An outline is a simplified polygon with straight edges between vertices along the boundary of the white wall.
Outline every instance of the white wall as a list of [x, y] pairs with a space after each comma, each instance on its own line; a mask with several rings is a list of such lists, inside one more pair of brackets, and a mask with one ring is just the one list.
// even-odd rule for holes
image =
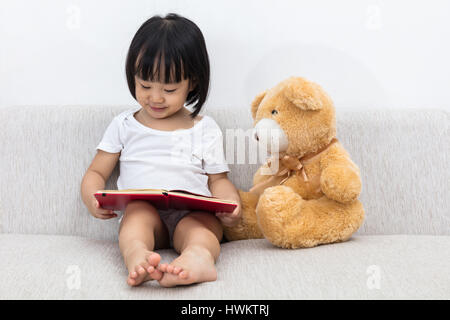
[[186, 1], [167, 0], [125, 1], [99, 0], [47, 1], [0, 0], [0, 106], [27, 104], [135, 104], [127, 88], [124, 70], [124, 61], [129, 44], [138, 27], [153, 14], [179, 13], [193, 20], [202, 30], [206, 39], [212, 66], [211, 88], [207, 107], [225, 107], [238, 104], [246, 108], [256, 94], [291, 75], [303, 76], [319, 83], [330, 93], [337, 107], [395, 107], [410, 108], [418, 107], [450, 109], [450, 18], [450, 1], [393, 1], [359, 0], [335, 1], [331, 0], [311, 1], [262, 0], [254, 1], [235, 0], [219, 1], [192, 0]]

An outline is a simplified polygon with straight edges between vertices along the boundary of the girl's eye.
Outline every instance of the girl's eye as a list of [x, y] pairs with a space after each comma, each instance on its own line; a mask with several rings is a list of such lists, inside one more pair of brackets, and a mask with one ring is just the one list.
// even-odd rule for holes
[[[144, 86], [142, 83], [141, 86], [143, 89], [149, 89], [152, 87], [148, 86]], [[175, 89], [171, 90], [163, 90], [168, 93], [171, 93], [177, 90]]]
[[272, 115], [278, 114], [278, 111], [276, 110], [272, 110], [271, 114], [272, 112]]

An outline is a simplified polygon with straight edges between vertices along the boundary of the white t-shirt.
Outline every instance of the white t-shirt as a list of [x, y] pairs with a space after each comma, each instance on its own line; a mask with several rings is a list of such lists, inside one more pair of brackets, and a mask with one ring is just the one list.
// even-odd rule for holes
[[196, 122], [192, 128], [172, 131], [163, 131], [150, 128], [137, 121], [133, 114], [141, 108], [140, 106], [121, 113], [114, 118], [107, 128], [102, 139], [97, 148], [110, 153], [116, 153], [121, 152], [120, 159], [120, 175], [117, 182], [118, 189], [137, 189], [146, 188], [171, 190], [176, 189], [185, 190], [202, 195], [211, 196], [208, 186], [208, 177], [205, 173], [212, 174], [230, 171], [224, 156], [222, 131], [215, 120], [205, 114], [201, 120]]

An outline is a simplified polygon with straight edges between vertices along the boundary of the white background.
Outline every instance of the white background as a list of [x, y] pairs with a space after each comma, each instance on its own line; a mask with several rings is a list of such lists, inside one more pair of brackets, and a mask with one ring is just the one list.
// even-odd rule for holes
[[134, 34], [143, 22], [154, 14], [178, 13], [194, 21], [201, 28], [206, 40], [211, 62], [211, 89], [205, 108], [225, 108], [237, 105], [247, 108], [256, 94], [290, 76], [302, 76], [321, 84], [333, 98], [336, 107], [384, 108], [439, 108], [450, 109], [450, 1], [420, 1], [332, 0], [310, 1], [264, 0], [252, 1], [238, 0], [216, 1], [194, 0], [185, 1], [167, 0], [114, 1], [110, 0], [36, 1], [0, 0], [0, 106], [47, 104], [119, 104], [136, 105], [127, 88], [124, 69], [126, 52]]

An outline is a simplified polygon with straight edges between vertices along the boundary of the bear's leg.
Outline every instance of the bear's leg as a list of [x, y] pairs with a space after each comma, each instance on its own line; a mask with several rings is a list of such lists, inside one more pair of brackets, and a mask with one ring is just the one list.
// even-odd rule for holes
[[274, 245], [285, 248], [291, 248], [312, 247], [320, 244], [344, 241], [348, 239], [359, 228], [362, 223], [364, 215], [364, 211], [361, 203], [357, 200], [350, 204], [341, 204], [324, 196], [318, 199], [305, 200], [298, 194], [293, 191], [290, 187], [282, 186], [277, 186], [266, 189], [259, 199], [256, 211], [258, 223], [265, 237]]

